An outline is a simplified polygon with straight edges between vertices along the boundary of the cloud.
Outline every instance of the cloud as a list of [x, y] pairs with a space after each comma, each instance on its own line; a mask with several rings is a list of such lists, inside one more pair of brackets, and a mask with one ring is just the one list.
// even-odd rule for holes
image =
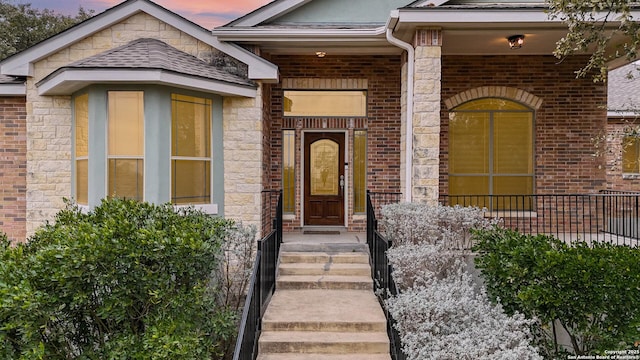
[[[159, 5], [188, 19], [206, 28], [211, 28], [222, 25], [232, 20], [250, 12], [270, 2], [270, 0], [191, 0], [187, 1], [183, 0], [153, 0]], [[125, 0], [66, 0], [62, 1], [42, 0], [14, 0], [18, 3], [31, 3], [32, 7], [41, 9], [46, 8], [54, 10], [60, 13], [71, 15], [75, 14], [80, 6], [87, 10], [94, 10], [97, 14], [120, 3]]]

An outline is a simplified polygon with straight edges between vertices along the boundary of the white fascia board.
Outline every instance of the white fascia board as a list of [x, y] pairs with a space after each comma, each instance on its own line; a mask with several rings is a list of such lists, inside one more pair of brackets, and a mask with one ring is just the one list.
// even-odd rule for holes
[[[463, 10], [452, 8], [443, 8], [433, 7], [426, 9], [398, 9], [399, 21], [406, 23], [443, 24], [484, 24], [488, 23], [492, 24], [509, 23], [534, 24], [558, 24], [566, 27], [566, 24], [560, 19], [551, 19], [544, 8], [500, 8], [468, 9]], [[609, 15], [609, 23], [616, 23], [616, 17], [604, 12], [596, 14], [596, 18], [603, 19]], [[640, 10], [633, 10], [631, 13], [634, 19], [640, 18]]]
[[26, 96], [26, 85], [24, 84], [0, 84], [0, 96]]
[[262, 8], [231, 22], [227, 26], [244, 26], [248, 27], [255, 26], [287, 13], [313, 0], [277, 0]]
[[380, 27], [368, 29], [270, 29], [258, 28], [236, 29], [217, 29], [212, 32], [219, 40], [226, 41], [237, 41], [260, 40], [278, 41], [284, 39], [310, 38], [319, 41], [325, 40], [328, 38], [353, 38], [382, 36], [385, 32], [385, 25]]
[[105, 84], [157, 84], [229, 96], [237, 96], [255, 98], [257, 94], [257, 89], [252, 87], [180, 74], [156, 69], [66, 69], [37, 84], [39, 95], [68, 95], [88, 85], [96, 83]]

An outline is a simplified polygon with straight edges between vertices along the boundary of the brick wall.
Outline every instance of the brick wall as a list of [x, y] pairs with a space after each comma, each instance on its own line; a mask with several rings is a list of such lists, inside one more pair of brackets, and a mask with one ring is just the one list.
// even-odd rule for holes
[[0, 97], [0, 139], [1, 143], [0, 150], [0, 230], [6, 233], [9, 238], [14, 241], [24, 241], [26, 236], [26, 150], [26, 97]]
[[[606, 187], [605, 161], [604, 157], [594, 157], [595, 148], [591, 139], [606, 128], [606, 85], [593, 83], [591, 79], [575, 79], [574, 71], [580, 68], [586, 61], [586, 57], [577, 57], [566, 59], [562, 62], [551, 56], [444, 56], [442, 60], [442, 98], [447, 99], [467, 90], [487, 86], [495, 86], [519, 88], [543, 100], [535, 115], [535, 160], [536, 192], [542, 194], [565, 193], [587, 193], [596, 192]], [[448, 194], [448, 110], [443, 102], [441, 114], [442, 125], [440, 151], [440, 194]]]
[[625, 129], [629, 127], [630, 123], [634, 125], [637, 121], [634, 119], [609, 119], [608, 126], [606, 147], [602, 148], [604, 154], [599, 155], [605, 156], [607, 161], [607, 181], [608, 189], [622, 191], [640, 191], [640, 175], [634, 174], [622, 174], [622, 160], [623, 148], [622, 143], [625, 133]]
[[[332, 122], [327, 120], [327, 129], [349, 129], [347, 136], [352, 136], [354, 129], [366, 128], [368, 132], [368, 157], [367, 180], [369, 190], [380, 192], [401, 192], [400, 185], [401, 87], [401, 56], [327, 56], [323, 58], [312, 56], [283, 56], [273, 55], [269, 60], [279, 66], [281, 79], [298, 79], [303, 78], [326, 79], [348, 79], [354, 82], [363, 80], [367, 82], [368, 98], [368, 117], [362, 126], [358, 121]], [[281, 188], [282, 184], [281, 138], [282, 128], [288, 128], [283, 119], [282, 98], [283, 94], [282, 83], [271, 87], [271, 147], [269, 151], [271, 158], [268, 171], [271, 175], [270, 182], [266, 187]], [[296, 127], [296, 145], [299, 149], [301, 129], [314, 128], [315, 124], [322, 129], [322, 121], [301, 120]], [[354, 215], [349, 210], [349, 230], [360, 231], [364, 230], [365, 220], [364, 216]], [[298, 198], [295, 219], [285, 222], [286, 229], [296, 228], [300, 223], [300, 204]], [[300, 176], [299, 155], [297, 169], [296, 179], [297, 193], [300, 193]], [[352, 198], [348, 209], [352, 209]]]

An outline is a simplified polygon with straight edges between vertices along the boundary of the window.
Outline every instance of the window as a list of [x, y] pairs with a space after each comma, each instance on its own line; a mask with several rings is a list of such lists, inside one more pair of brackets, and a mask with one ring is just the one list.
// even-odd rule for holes
[[366, 167], [367, 161], [367, 134], [366, 130], [356, 130], [354, 133], [353, 176], [354, 178], [353, 182], [354, 198], [354, 213], [366, 213], [366, 199], [367, 171]]
[[211, 100], [190, 96], [172, 94], [171, 176], [171, 198], [173, 204], [211, 204]]
[[89, 97], [87, 93], [76, 97], [74, 104], [75, 128], [75, 134], [74, 138], [75, 144], [75, 198], [77, 203], [83, 205], [87, 205], [88, 201], [88, 136], [89, 132], [88, 125], [89, 117], [88, 110], [88, 106]]
[[[449, 191], [451, 195], [526, 195], [533, 194], [534, 187], [533, 142], [533, 111], [518, 103], [504, 99], [486, 98], [468, 102], [459, 106], [452, 111], [449, 124]], [[512, 208], [513, 204], [508, 201], [495, 202], [490, 205], [483, 199], [476, 198], [479, 203], [475, 205], [504, 209]]]
[[283, 212], [288, 213], [295, 213], [295, 130], [283, 130], [283, 150], [282, 148], [283, 164]]
[[636, 136], [626, 136], [623, 141], [623, 150], [622, 163], [623, 173], [631, 173], [635, 174], [640, 173], [640, 137]]
[[108, 196], [134, 199], [139, 201], [143, 201], [144, 167], [144, 118], [143, 91], [108, 91]]
[[284, 92], [284, 116], [304, 116], [308, 117], [313, 116], [338, 117], [359, 117], [366, 116], [367, 111], [367, 96], [366, 91], [330, 91], [326, 90], [322, 91], [297, 91], [289, 90]]

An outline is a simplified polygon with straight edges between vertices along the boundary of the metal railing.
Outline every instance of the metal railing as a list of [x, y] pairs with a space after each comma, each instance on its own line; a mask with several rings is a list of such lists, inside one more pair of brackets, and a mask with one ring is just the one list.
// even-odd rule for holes
[[487, 209], [486, 216], [500, 219], [502, 226], [530, 234], [545, 234], [552, 235], [566, 242], [584, 241], [588, 243], [599, 242], [608, 242], [619, 245], [637, 246], [640, 240], [639, 227], [640, 193], [611, 191], [603, 191], [596, 194], [548, 194], [526, 195], [440, 195], [440, 203], [444, 205], [476, 206]]
[[[275, 290], [277, 262], [280, 246], [282, 242], [282, 194], [280, 190], [263, 191], [263, 209], [267, 215], [263, 215], [263, 222], [267, 218], [271, 228], [267, 235], [258, 242], [258, 248], [254, 262], [253, 269], [243, 311], [234, 353], [233, 360], [256, 360], [258, 340], [261, 330], [261, 320], [267, 304], [271, 296]], [[277, 199], [274, 207], [272, 201], [274, 194]]]
[[390, 353], [393, 360], [403, 360], [407, 358], [402, 349], [400, 338], [398, 331], [394, 327], [395, 321], [389, 313], [384, 303], [389, 296], [397, 295], [397, 289], [394, 281], [391, 275], [392, 269], [388, 261], [386, 254], [387, 250], [392, 246], [391, 241], [386, 239], [378, 231], [376, 215], [382, 205], [400, 202], [401, 193], [375, 193], [367, 191], [367, 241], [371, 258], [372, 276], [374, 283], [375, 292], [381, 304], [387, 320], [387, 332], [390, 339]]

